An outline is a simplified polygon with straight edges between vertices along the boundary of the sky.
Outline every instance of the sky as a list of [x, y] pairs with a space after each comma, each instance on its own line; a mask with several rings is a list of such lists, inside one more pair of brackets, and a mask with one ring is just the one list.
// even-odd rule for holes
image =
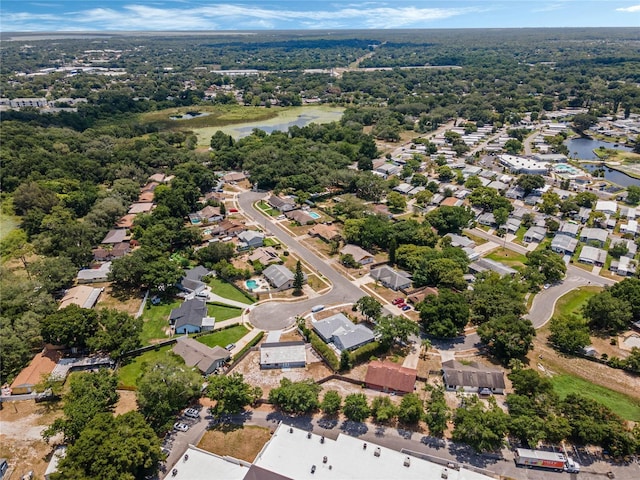
[[535, 27], [640, 27], [640, 0], [454, 0], [442, 1], [420, 0], [357, 1], [343, 0], [166, 0], [0, 0], [0, 32], [38, 31], [196, 31], [243, 30], [342, 29], [436, 28], [512, 28]]

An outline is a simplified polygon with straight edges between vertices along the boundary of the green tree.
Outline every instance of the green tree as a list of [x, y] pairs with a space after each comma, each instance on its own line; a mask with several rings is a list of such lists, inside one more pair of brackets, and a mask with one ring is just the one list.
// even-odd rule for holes
[[208, 268], [211, 268], [223, 259], [229, 261], [235, 254], [234, 246], [232, 243], [220, 242], [211, 243], [205, 247], [200, 249], [196, 253], [196, 259], [200, 263]]
[[72, 443], [76, 441], [87, 424], [98, 414], [112, 411], [119, 397], [117, 390], [117, 377], [105, 368], [96, 373], [81, 373], [71, 376], [68, 394], [63, 396], [63, 407], [64, 417], [56, 419], [42, 434], [47, 440], [57, 433], [62, 432], [66, 441]]
[[406, 197], [400, 193], [392, 191], [388, 193], [386, 198], [387, 204], [391, 212], [398, 213], [404, 212], [406, 208], [407, 204]]
[[202, 382], [201, 376], [193, 370], [186, 370], [176, 361], [167, 360], [151, 365], [147, 365], [137, 383], [136, 395], [139, 411], [155, 431], [160, 434], [168, 430], [178, 412], [199, 396]]
[[297, 382], [293, 382], [287, 378], [283, 378], [280, 382], [280, 386], [274, 389], [269, 392], [269, 401], [284, 412], [291, 413], [308, 413], [316, 410], [319, 405], [318, 395], [321, 387], [315, 383], [312, 379], [309, 379]]
[[560, 256], [554, 252], [548, 249], [543, 250], [538, 250], [527, 253], [527, 268], [523, 276], [527, 277], [527, 273], [533, 272], [537, 272], [542, 275], [543, 283], [555, 283], [560, 281], [566, 275], [566, 265]]
[[294, 273], [293, 288], [293, 295], [298, 296], [302, 295], [303, 291], [302, 290], [304, 282], [304, 275], [302, 269], [301, 262], [298, 260], [296, 264], [296, 268]]
[[503, 315], [522, 315], [527, 311], [524, 302], [524, 295], [526, 291], [526, 287], [518, 280], [507, 276], [501, 276], [494, 272], [486, 272], [477, 275], [473, 291], [468, 293], [469, 303], [471, 310], [471, 318], [472, 322], [478, 324], [486, 322], [493, 318]]
[[469, 208], [465, 207], [447, 206], [443, 206], [431, 211], [425, 216], [425, 220], [438, 231], [441, 236], [447, 233], [459, 233], [462, 229], [467, 227], [474, 215]]
[[374, 328], [375, 333], [379, 335], [380, 337], [379, 341], [382, 345], [390, 347], [395, 343], [407, 343], [410, 336], [419, 334], [419, 327], [417, 323], [410, 319], [400, 316], [387, 315], [379, 319]]
[[387, 396], [377, 396], [372, 400], [371, 407], [371, 414], [375, 421], [379, 423], [386, 423], [391, 421], [396, 417], [398, 412], [398, 408], [392, 403], [391, 399]]
[[573, 120], [572, 125], [574, 129], [578, 134], [583, 135], [585, 130], [588, 130], [589, 128], [597, 123], [597, 117], [591, 114], [576, 114]]
[[330, 390], [325, 393], [322, 401], [320, 405], [320, 408], [325, 415], [336, 415], [340, 411], [342, 403], [342, 398], [340, 394], [335, 390]]
[[549, 191], [542, 194], [541, 198], [542, 202], [539, 206], [539, 210], [543, 213], [551, 215], [554, 215], [558, 210], [560, 202], [560, 198], [559, 195], [551, 191]]
[[424, 404], [420, 397], [415, 393], [409, 393], [404, 395], [399, 406], [397, 415], [399, 421], [405, 424], [417, 424], [424, 416]]
[[628, 253], [628, 248], [626, 242], [618, 242], [614, 244], [609, 248], [609, 254], [610, 254], [615, 258], [619, 258], [624, 255]]
[[523, 148], [523, 143], [516, 139], [510, 139], [505, 142], [504, 146], [504, 150], [508, 153], [514, 155], [520, 152]]
[[628, 303], [631, 309], [633, 321], [637, 321], [640, 320], [640, 279], [636, 278], [627, 278], [611, 286], [609, 290], [613, 296]]
[[540, 188], [544, 187], [545, 183], [544, 177], [542, 175], [526, 174], [522, 174], [518, 179], [516, 183], [519, 186], [524, 190], [524, 195], [527, 196], [533, 191]]
[[535, 330], [532, 325], [530, 320], [513, 315], [504, 315], [492, 319], [478, 327], [478, 333], [482, 341], [486, 344], [489, 351], [506, 365], [512, 358], [523, 358], [533, 347], [533, 339], [535, 335]]
[[457, 293], [449, 289], [440, 289], [438, 295], [427, 295], [424, 300], [416, 306], [420, 313], [420, 319], [426, 333], [438, 337], [450, 338], [459, 335], [469, 321], [470, 314], [467, 300], [463, 294]]
[[640, 202], [640, 186], [632, 185], [627, 187], [627, 191], [626, 202], [632, 205], [638, 205]]
[[355, 305], [368, 322], [372, 323], [376, 321], [380, 316], [382, 309], [382, 305], [374, 298], [370, 296], [363, 296], [356, 301]]
[[63, 257], [48, 257], [36, 261], [30, 265], [29, 272], [46, 291], [52, 293], [71, 286], [78, 272], [77, 268], [69, 258]]
[[342, 410], [345, 416], [350, 420], [358, 422], [361, 422], [367, 419], [371, 414], [371, 410], [368, 404], [366, 395], [362, 393], [356, 393], [345, 396], [344, 403]]
[[473, 190], [474, 189], [482, 186], [482, 183], [479, 177], [475, 175], [470, 175], [465, 182], [464, 186], [469, 189]]
[[629, 325], [633, 317], [633, 313], [630, 304], [624, 300], [614, 296], [610, 290], [606, 290], [592, 297], [590, 297], [583, 309], [583, 315], [587, 318], [592, 329], [608, 332], [613, 334], [625, 330]]
[[146, 478], [157, 473], [158, 466], [161, 459], [160, 440], [139, 412], [129, 412], [115, 417], [110, 413], [100, 413], [87, 423], [75, 443], [68, 447], [66, 457], [60, 461], [57, 473], [53, 474], [51, 478], [57, 480], [67, 479], [74, 480], [88, 479], [115, 480], [132, 480]]
[[583, 318], [575, 315], [571, 315], [561, 318], [556, 317], [552, 318], [550, 325], [551, 334], [549, 338], [550, 342], [560, 351], [568, 353], [574, 353], [579, 352], [585, 347], [590, 344], [590, 338], [588, 324]]
[[353, 364], [351, 355], [349, 351], [344, 349], [341, 353], [340, 360], [340, 371], [347, 371], [351, 369]]
[[262, 390], [257, 387], [253, 387], [244, 381], [243, 375], [235, 372], [229, 375], [219, 375], [211, 376], [207, 388], [207, 396], [217, 403], [211, 410], [217, 415], [224, 414], [239, 413], [248, 405], [252, 404], [262, 396]]
[[76, 305], [70, 305], [44, 318], [42, 322], [42, 335], [45, 342], [57, 345], [61, 345], [71, 348], [77, 348], [82, 349], [87, 347], [91, 338], [98, 332], [98, 315], [96, 311], [82, 308]]
[[509, 211], [505, 208], [498, 208], [493, 211], [493, 212], [496, 224], [500, 227], [506, 223], [509, 215]]
[[503, 446], [509, 423], [509, 416], [498, 407], [494, 397], [490, 397], [487, 408], [477, 397], [465, 398], [465, 405], [455, 410], [454, 419], [455, 427], [452, 436], [453, 440], [465, 443], [469, 445], [478, 452], [493, 451]]
[[430, 435], [437, 436], [442, 436], [447, 427], [447, 424], [451, 417], [451, 413], [446, 401], [443, 387], [439, 386], [432, 389], [430, 398], [427, 403], [427, 414], [425, 417], [425, 421], [429, 428]]

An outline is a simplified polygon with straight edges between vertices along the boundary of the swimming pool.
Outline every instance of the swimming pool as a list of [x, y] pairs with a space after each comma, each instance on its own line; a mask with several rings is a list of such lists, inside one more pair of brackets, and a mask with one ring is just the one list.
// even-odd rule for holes
[[557, 164], [554, 168], [555, 173], [564, 173], [574, 175], [579, 175], [585, 173], [569, 164], [559, 163], [561, 164]]
[[309, 212], [308, 212], [311, 217], [315, 219], [317, 219], [321, 217], [321, 215], [315, 212], [311, 211]]
[[258, 284], [256, 280], [250, 279], [252, 280], [247, 280], [245, 283], [246, 287], [250, 290], [252, 290], [258, 287]]

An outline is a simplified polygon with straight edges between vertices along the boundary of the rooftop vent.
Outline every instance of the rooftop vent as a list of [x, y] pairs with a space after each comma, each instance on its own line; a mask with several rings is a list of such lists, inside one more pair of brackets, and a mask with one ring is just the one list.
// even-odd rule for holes
[[293, 433], [293, 429], [291, 426], [289, 429], [289, 433]]
[[380, 457], [381, 453], [381, 451], [380, 447], [376, 447], [376, 449], [374, 451], [374, 456], [379, 457]]
[[320, 443], [323, 444], [324, 444], [325, 440], [325, 438], [323, 435], [320, 439]]
[[316, 466], [314, 465], [312, 465], [311, 470], [311, 474], [314, 474], [316, 470]]
[[311, 432], [308, 432], [307, 434], [307, 438], [310, 439], [312, 435]]
[[441, 476], [442, 479], [448, 479], [448, 471], [445, 467], [442, 471]]
[[367, 445], [366, 441], [363, 445], [363, 450], [366, 450], [367, 446]]
[[408, 456], [406, 456], [404, 460], [404, 465], [405, 467], [409, 467], [410, 465], [410, 457]]
[[327, 456], [324, 456], [323, 459], [323, 463], [326, 464], [328, 460]]

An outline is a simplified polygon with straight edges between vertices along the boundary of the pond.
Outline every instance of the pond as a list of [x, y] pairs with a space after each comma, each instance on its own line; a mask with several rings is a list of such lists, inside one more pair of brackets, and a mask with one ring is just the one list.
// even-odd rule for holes
[[628, 147], [603, 141], [580, 137], [580, 138], [569, 139], [565, 143], [569, 151], [569, 155], [573, 158], [574, 156], [581, 160], [598, 160], [598, 158], [593, 151], [598, 148], [603, 147], [606, 149], [614, 149], [628, 151], [632, 150]]
[[217, 127], [208, 127], [194, 130], [198, 137], [205, 139], [207, 144], [214, 133], [218, 130], [220, 130], [236, 139], [250, 135], [255, 128], [262, 130], [268, 133], [278, 130], [286, 132], [291, 126], [295, 125], [301, 127], [314, 123], [322, 124], [340, 120], [345, 108], [324, 106], [303, 106], [301, 107], [289, 107], [283, 110], [278, 109], [278, 114], [276, 117], [260, 121], [252, 121]]
[[168, 117], [172, 120], [188, 120], [190, 119], [202, 117], [210, 115], [209, 113], [203, 112], [188, 112], [186, 113], [181, 115]]
[[[581, 160], [599, 160], [593, 151], [594, 150], [601, 147], [608, 149], [614, 149], [626, 151], [632, 150], [628, 147], [603, 141], [580, 137], [568, 140], [565, 143], [569, 150], [570, 156], [575, 157]], [[640, 180], [632, 177], [620, 171], [605, 167], [599, 164], [582, 164], [581, 167], [590, 172], [594, 171], [601, 168], [604, 170], [604, 179], [620, 186], [625, 187], [632, 185], [640, 186]]]

